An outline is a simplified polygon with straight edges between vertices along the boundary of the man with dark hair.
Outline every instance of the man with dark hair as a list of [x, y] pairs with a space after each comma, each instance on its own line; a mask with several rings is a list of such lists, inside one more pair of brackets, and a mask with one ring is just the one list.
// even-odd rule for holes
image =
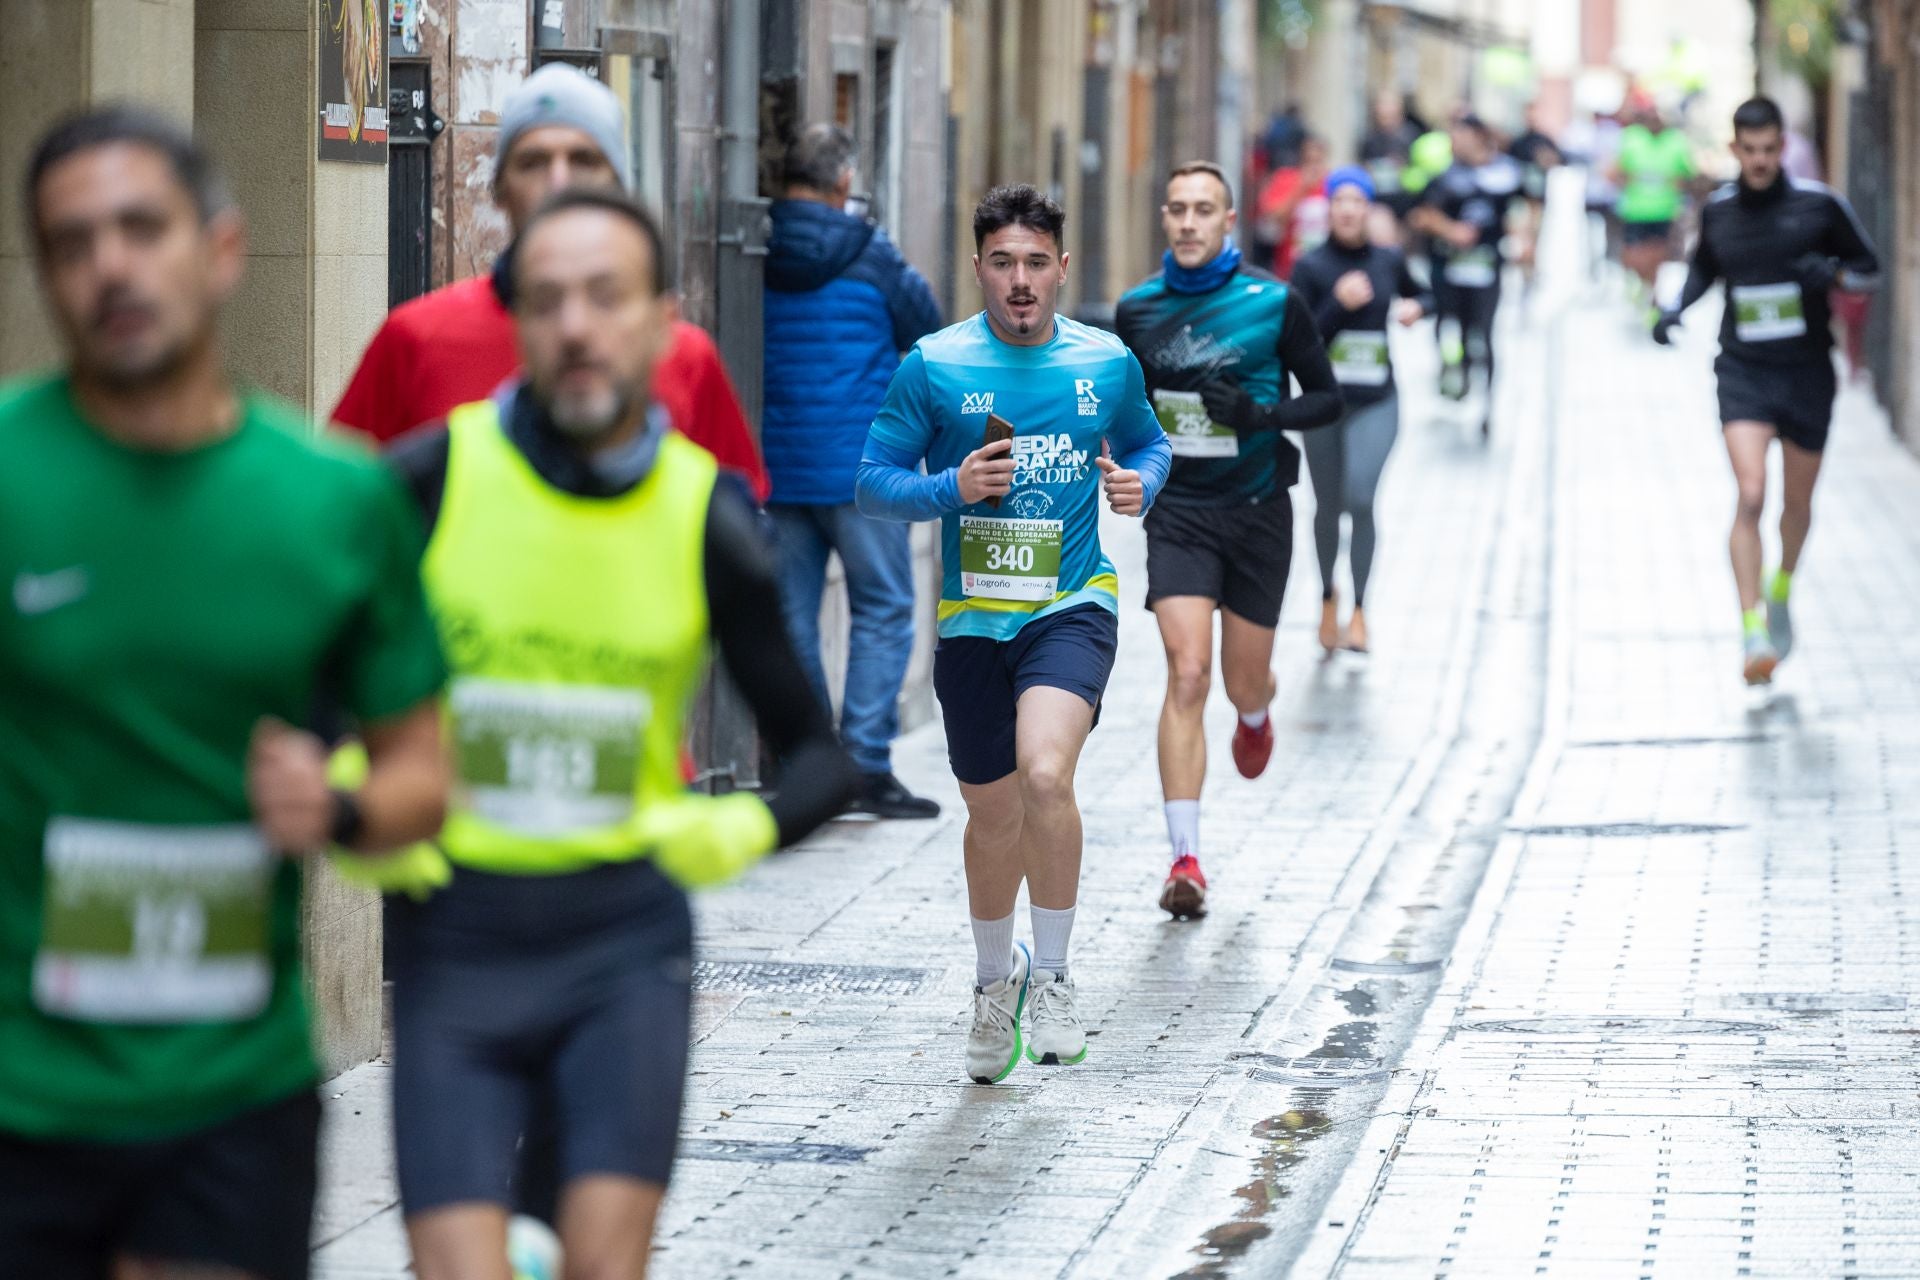
[[1470, 392], [1474, 368], [1484, 369], [1486, 398], [1481, 421], [1482, 436], [1488, 435], [1497, 391], [1494, 340], [1504, 261], [1501, 246], [1511, 202], [1521, 194], [1522, 174], [1516, 162], [1494, 149], [1491, 131], [1480, 118], [1468, 112], [1453, 124], [1451, 132], [1452, 165], [1427, 187], [1424, 205], [1411, 216], [1412, 224], [1433, 236], [1434, 282], [1440, 313], [1458, 319], [1460, 365], [1442, 365], [1442, 392], [1462, 400]]
[[[968, 811], [964, 850], [976, 961], [974, 1014], [966, 1052], [967, 1076], [987, 1084], [1005, 1078], [1021, 1056], [1023, 1011], [1028, 1014], [1027, 1055], [1034, 1062], [1078, 1063], [1087, 1045], [1066, 960], [1077, 900], [1082, 840], [1073, 782], [1078, 757], [1095, 720], [1117, 647], [1117, 575], [1099, 546], [1098, 501], [1102, 485], [1116, 514], [1139, 517], [1150, 507], [1167, 473], [1169, 446], [1147, 400], [1139, 364], [1115, 337], [1055, 314], [1067, 268], [1061, 208], [1029, 185], [994, 188], [974, 211], [975, 273], [987, 301], [984, 312], [920, 340], [899, 367], [870, 431], [856, 486], [861, 511], [886, 520], [941, 520], [944, 576], [933, 682], [943, 708], [950, 760]], [[1014, 945], [1016, 899], [1023, 878], [1029, 889], [1034, 946]]]
[[[725, 881], [840, 811], [853, 773], [780, 628], [764, 625], [775, 576], [749, 500], [718, 478], [715, 460], [673, 432], [652, 394], [652, 376], [673, 324], [674, 300], [663, 288], [661, 232], [649, 213], [611, 189], [569, 189], [525, 225], [514, 263], [515, 316], [527, 377], [401, 443], [395, 452], [429, 530], [424, 579], [453, 666], [446, 719], [460, 775], [455, 804], [437, 844], [437, 873], [394, 902], [389, 966], [394, 982], [395, 1126], [401, 1197], [419, 1272], [426, 1277], [504, 1275], [508, 1213], [521, 1206], [557, 1222], [570, 1275], [640, 1276], [674, 1156], [688, 1049], [692, 934], [686, 890]], [[771, 744], [789, 763], [777, 798], [690, 795], [677, 770], [687, 713], [714, 642]]]
[[843, 566], [850, 622], [840, 729], [863, 779], [853, 809], [880, 818], [933, 818], [940, 812], [937, 802], [911, 794], [891, 771], [891, 745], [898, 732], [898, 698], [912, 652], [915, 617], [910, 529], [901, 524], [867, 518], [854, 505], [855, 475], [866, 435], [904, 351], [940, 325], [939, 308], [927, 283], [876, 224], [845, 212], [854, 176], [854, 142], [844, 130], [818, 123], [802, 130], [785, 153], [785, 197], [773, 203], [764, 297], [765, 389], [762, 440], [772, 484], [770, 503], [780, 565], [780, 599], [789, 631], [815, 693], [825, 705], [829, 694], [821, 652], [820, 615], [829, 557], [837, 553]]
[[[1289, 286], [1244, 262], [1232, 236], [1236, 221], [1231, 189], [1216, 164], [1195, 161], [1172, 171], [1161, 213], [1168, 245], [1160, 272], [1119, 299], [1114, 327], [1139, 362], [1173, 456], [1168, 483], [1144, 523], [1148, 540], [1147, 607], [1156, 614], [1166, 651], [1168, 680], [1158, 735], [1159, 764], [1172, 860], [1158, 901], [1175, 918], [1204, 916], [1207, 884], [1198, 861], [1200, 799], [1207, 759], [1203, 714], [1211, 685], [1215, 612], [1220, 613], [1220, 663], [1225, 689], [1239, 716], [1230, 747], [1237, 769], [1247, 779], [1263, 773], [1275, 742], [1268, 707], [1275, 689], [1270, 660], [1292, 553], [1292, 510], [1288, 491], [1299, 475], [1299, 452], [1281, 432], [1327, 426], [1341, 414], [1341, 396], [1311, 313]], [[1289, 379], [1298, 378], [1304, 394], [1292, 399]]]
[[[1830, 291], [1865, 293], [1878, 287], [1878, 261], [1874, 248], [1846, 198], [1819, 183], [1794, 179], [1782, 172], [1784, 122], [1777, 104], [1762, 96], [1745, 102], [1735, 111], [1732, 151], [1740, 166], [1739, 179], [1717, 191], [1702, 208], [1698, 241], [1679, 305], [1660, 316], [1652, 336], [1666, 346], [1682, 312], [1705, 295], [1717, 279], [1725, 281], [1727, 298], [1715, 368], [1723, 434], [1739, 492], [1729, 547], [1742, 614], [1744, 679], [1750, 684], [1766, 684], [1794, 641], [1788, 604], [1793, 575], [1811, 526], [1811, 505], [1836, 393], [1832, 348]], [[1781, 443], [1784, 502], [1780, 521], [1781, 561], [1762, 589], [1763, 546], [1759, 524], [1765, 502], [1767, 445], [1777, 436]]]
[[[332, 415], [333, 422], [385, 442], [445, 416], [453, 407], [491, 394], [516, 373], [520, 364], [511, 309], [511, 246], [485, 275], [461, 280], [398, 306], [375, 334]], [[496, 142], [492, 197], [516, 234], [549, 195], [572, 184], [628, 188], [631, 168], [622, 104], [608, 87], [570, 65], [549, 62], [507, 95]], [[676, 429], [710, 452], [765, 500], [767, 479], [741, 406], [711, 338], [695, 325], [676, 320], [657, 372], [655, 393]]]
[[[449, 789], [437, 705], [445, 670], [418, 576], [420, 541], [400, 484], [373, 458], [311, 439], [311, 427], [293, 407], [235, 387], [222, 361], [216, 320], [245, 268], [245, 228], [185, 130], [140, 110], [111, 108], [63, 122], [41, 140], [28, 167], [26, 200], [41, 286], [68, 353], [63, 370], [0, 385], [0, 584], [0, 1124], [0, 1270], [19, 1277], [200, 1276], [295, 1280], [307, 1275], [320, 1108], [303, 983], [299, 857], [339, 844], [358, 857], [422, 840], [439, 828]], [[358, 789], [330, 791], [321, 739], [303, 729], [322, 696], [357, 720], [371, 764]]]

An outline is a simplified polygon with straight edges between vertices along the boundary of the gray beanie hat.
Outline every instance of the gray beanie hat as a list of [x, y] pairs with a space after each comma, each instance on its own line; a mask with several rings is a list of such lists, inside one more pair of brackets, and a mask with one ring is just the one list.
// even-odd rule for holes
[[566, 126], [580, 129], [592, 139], [613, 168], [623, 190], [631, 188], [631, 158], [626, 144], [624, 114], [612, 89], [571, 65], [555, 62], [542, 66], [508, 94], [501, 114], [496, 150], [496, 167], [504, 159], [519, 136], [529, 130], [549, 126]]

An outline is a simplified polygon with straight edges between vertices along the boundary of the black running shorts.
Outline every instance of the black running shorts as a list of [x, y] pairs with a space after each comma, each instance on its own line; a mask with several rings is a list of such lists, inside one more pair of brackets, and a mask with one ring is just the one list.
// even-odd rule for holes
[[1816, 363], [1763, 363], [1723, 353], [1715, 361], [1721, 422], [1752, 421], [1773, 425], [1782, 439], [1816, 454], [1824, 449], [1829, 432], [1837, 386], [1833, 363], [1825, 358]]
[[1652, 242], [1671, 244], [1673, 223], [1669, 220], [1646, 222], [1623, 222], [1622, 228], [1623, 242], [1628, 245], [1636, 245]]
[[1095, 723], [1117, 651], [1118, 617], [1100, 605], [1088, 604], [1028, 621], [1009, 641], [972, 636], [946, 637], [937, 642], [932, 679], [941, 704], [951, 766], [957, 780], [968, 785], [986, 785], [1016, 772], [1016, 710], [1019, 697], [1032, 687], [1045, 686], [1076, 694], [1093, 707]]
[[1187, 507], [1157, 504], [1146, 515], [1148, 585], [1145, 603], [1150, 610], [1161, 599], [1184, 596], [1204, 597], [1257, 626], [1276, 627], [1292, 558], [1293, 516], [1290, 496], [1284, 489], [1265, 502], [1237, 507]]
[[692, 930], [687, 896], [648, 862], [635, 860], [562, 875], [498, 875], [457, 868], [452, 883], [422, 903], [395, 899], [389, 918], [389, 971], [394, 980], [394, 1104], [398, 1172], [403, 1209], [409, 1215], [459, 1202], [482, 1201], [550, 1218], [559, 1190], [586, 1174], [614, 1174], [665, 1185], [672, 1167], [685, 1082], [691, 1003]]
[[304, 1280], [308, 1275], [321, 1106], [314, 1092], [304, 1091], [282, 1101], [247, 1111], [214, 1126], [167, 1140], [120, 1143], [30, 1140], [0, 1133], [0, 1274], [46, 1280], [97, 1280], [110, 1274], [115, 1255], [226, 1267], [267, 1280]]

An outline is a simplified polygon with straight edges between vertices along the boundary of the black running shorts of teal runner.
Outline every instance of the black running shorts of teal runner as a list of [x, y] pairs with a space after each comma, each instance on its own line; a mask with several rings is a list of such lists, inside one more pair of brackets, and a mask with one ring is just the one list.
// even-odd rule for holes
[[936, 694], [941, 703], [951, 766], [958, 782], [984, 786], [1016, 772], [1015, 729], [1017, 700], [1031, 687], [1046, 686], [1076, 694], [1093, 707], [1095, 724], [1117, 650], [1118, 622], [1116, 615], [1098, 606], [1085, 606], [1035, 619], [1006, 641], [970, 636], [941, 638], [935, 651], [933, 676]]
[[1147, 609], [1170, 597], [1203, 597], [1258, 627], [1277, 627], [1292, 556], [1293, 518], [1290, 494], [1284, 488], [1267, 501], [1236, 508], [1205, 509], [1157, 505], [1146, 517], [1148, 560]]

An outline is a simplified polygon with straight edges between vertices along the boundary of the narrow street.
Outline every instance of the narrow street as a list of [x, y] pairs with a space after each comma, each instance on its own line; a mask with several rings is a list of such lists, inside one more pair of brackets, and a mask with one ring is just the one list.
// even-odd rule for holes
[[[1216, 689], [1201, 848], [1214, 888], [1207, 920], [1174, 924], [1154, 904], [1165, 856], [1153, 738], [1165, 671], [1153, 620], [1141, 607], [1143, 545], [1137, 525], [1108, 521], [1124, 599], [1120, 664], [1079, 772], [1088, 848], [1074, 963], [1093, 1050], [1077, 1068], [1020, 1067], [1002, 1087], [973, 1086], [960, 1071], [972, 980], [959, 852], [960, 811], [937, 724], [899, 744], [902, 778], [947, 806], [939, 822], [843, 823], [701, 903], [696, 1041], [679, 1164], [654, 1255], [662, 1280], [744, 1276], [1132, 1276], [1911, 1275], [1920, 1267], [1909, 1144], [1917, 1093], [1907, 995], [1917, 977], [1899, 855], [1919, 840], [1920, 470], [1860, 390], [1843, 392], [1797, 604], [1798, 647], [1770, 692], [1741, 686], [1724, 534], [1733, 491], [1714, 421], [1711, 308], [1697, 310], [1671, 352], [1632, 331], [1623, 305], [1564, 273], [1525, 305], [1510, 291], [1502, 357], [1506, 380], [1492, 441], [1434, 398], [1429, 328], [1398, 336], [1404, 423], [1383, 491], [1371, 658], [1320, 659], [1308, 484], [1296, 487], [1296, 558], [1277, 656], [1279, 746], [1264, 778], [1243, 782], [1225, 759], [1232, 711]], [[388, 1147], [384, 1064], [333, 1081], [317, 1265], [322, 1280], [406, 1274]]]

